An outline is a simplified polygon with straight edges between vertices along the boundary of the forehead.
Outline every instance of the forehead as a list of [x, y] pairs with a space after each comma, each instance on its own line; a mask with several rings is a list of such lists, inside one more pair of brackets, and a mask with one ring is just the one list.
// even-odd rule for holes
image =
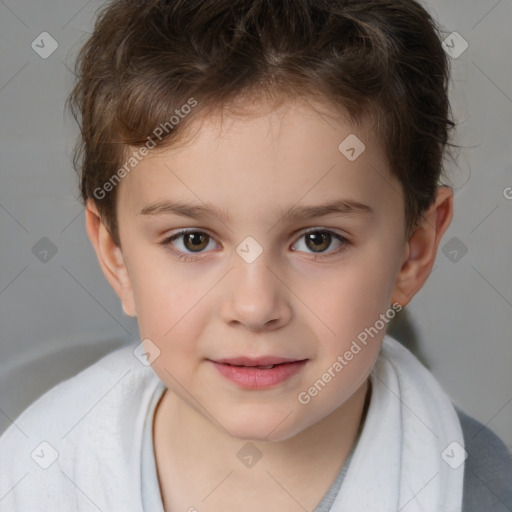
[[168, 198], [213, 203], [226, 210], [232, 207], [250, 210], [249, 202], [262, 211], [302, 202], [313, 201], [330, 193], [334, 200], [343, 196], [362, 203], [378, 193], [385, 194], [384, 185], [392, 184], [396, 190], [387, 191], [396, 194], [400, 189], [389, 171], [385, 151], [368, 118], [356, 126], [348, 121], [347, 117], [335, 115], [333, 109], [322, 103], [306, 101], [289, 101], [274, 109], [268, 104], [241, 114], [219, 113], [194, 120], [184, 143], [151, 151], [122, 182], [118, 197], [120, 202], [139, 212], [151, 203]]

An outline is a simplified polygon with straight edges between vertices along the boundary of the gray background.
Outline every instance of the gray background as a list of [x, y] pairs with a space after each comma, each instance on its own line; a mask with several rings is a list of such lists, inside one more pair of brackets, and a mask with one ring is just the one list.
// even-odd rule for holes
[[[64, 101], [73, 84], [73, 58], [81, 41], [91, 30], [94, 13], [103, 2], [68, 0], [0, 0], [0, 108], [1, 152], [0, 223], [1, 230], [0, 265], [0, 433], [36, 398], [56, 383], [71, 376], [117, 346], [138, 341], [137, 321], [124, 316], [119, 301], [103, 276], [85, 232], [83, 209], [78, 201], [78, 182], [71, 164], [71, 153], [78, 129], [68, 114], [63, 114]], [[512, 270], [512, 70], [511, 1], [454, 0], [429, 2], [426, 6], [442, 24], [447, 36], [455, 30], [470, 46], [461, 56], [452, 59], [452, 106], [459, 125], [456, 142], [463, 146], [456, 165], [450, 165], [450, 174], [455, 190], [455, 217], [441, 245], [432, 275], [392, 331], [425, 362], [457, 405], [492, 429], [512, 448]], [[30, 46], [42, 32], [48, 32], [59, 43], [56, 51], [44, 60]]]

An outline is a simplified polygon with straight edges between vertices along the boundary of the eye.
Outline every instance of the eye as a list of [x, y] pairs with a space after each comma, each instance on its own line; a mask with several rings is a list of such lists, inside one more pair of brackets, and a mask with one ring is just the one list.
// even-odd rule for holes
[[[166, 238], [160, 244], [174, 254], [178, 255], [180, 260], [189, 261], [195, 261], [199, 259], [195, 254], [200, 255], [210, 245], [208, 241], [216, 245], [211, 236], [202, 231], [192, 230], [183, 230]], [[304, 237], [306, 249], [311, 249], [313, 254], [318, 254], [317, 258], [327, 257], [335, 255], [343, 251], [349, 243], [346, 238], [332, 231], [316, 229], [301, 234], [299, 241]], [[338, 247], [334, 250], [324, 255], [325, 250], [332, 245], [333, 240], [338, 240]], [[297, 248], [292, 250], [296, 252]], [[296, 245], [300, 242], [296, 242]]]
[[[350, 242], [343, 236], [329, 230], [323, 230], [315, 229], [302, 234], [297, 244], [303, 239], [305, 240], [305, 247], [312, 250], [314, 254], [320, 254], [320, 257], [329, 257], [337, 254], [343, 251]], [[338, 240], [338, 247], [334, 250], [324, 255], [325, 250], [331, 246], [333, 239]]]
[[[177, 254], [180, 260], [191, 261], [198, 260], [193, 254], [196, 253], [200, 254], [204, 248], [209, 247], [207, 242], [212, 237], [203, 231], [183, 230], [167, 238], [160, 243], [162, 245], [175, 254]], [[182, 246], [178, 249], [174, 249], [173, 246], [178, 246]], [[173, 243], [177, 240], [181, 240], [179, 244]]]

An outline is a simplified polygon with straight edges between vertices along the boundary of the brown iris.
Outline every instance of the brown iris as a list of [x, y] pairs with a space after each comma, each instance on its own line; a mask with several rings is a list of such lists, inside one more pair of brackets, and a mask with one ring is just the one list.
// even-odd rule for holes
[[188, 250], [195, 251], [195, 250], [200, 251], [204, 249], [208, 244], [209, 235], [203, 233], [195, 232], [188, 233], [183, 233], [183, 242], [185, 246]]
[[323, 231], [318, 231], [310, 233], [305, 235], [306, 243], [309, 249], [319, 252], [321, 252], [329, 247], [331, 242], [331, 234], [327, 232]]

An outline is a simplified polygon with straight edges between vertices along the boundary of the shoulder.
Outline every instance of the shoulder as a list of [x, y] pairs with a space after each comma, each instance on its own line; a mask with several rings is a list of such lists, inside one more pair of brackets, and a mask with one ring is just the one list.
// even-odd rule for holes
[[463, 512], [479, 512], [483, 510], [495, 512], [512, 510], [512, 455], [501, 439], [490, 429], [456, 407], [457, 412], [462, 428], [467, 456], [465, 463], [463, 506]]
[[[35, 503], [44, 502], [37, 510], [46, 511], [64, 503], [73, 509], [77, 496], [76, 489], [65, 475], [76, 475], [75, 482], [82, 479], [84, 485], [95, 485], [102, 470], [101, 457], [111, 452], [114, 459], [134, 440], [129, 440], [135, 430], [140, 428], [145, 406], [160, 381], [150, 366], [145, 365], [134, 355], [135, 343], [114, 350], [74, 376], [56, 385], [36, 400], [14, 420], [0, 438], [0, 511], [31, 510]], [[89, 472], [91, 467], [101, 468], [94, 476]], [[55, 491], [53, 497], [46, 491], [52, 487]]]
[[110, 352], [72, 377], [62, 381], [47, 391], [31, 404], [13, 421], [0, 438], [0, 441], [4, 441], [6, 436], [12, 436], [13, 432], [21, 430], [25, 427], [30, 430], [32, 426], [44, 427], [55, 423], [55, 419], [64, 416], [71, 416], [74, 410], [82, 410], [84, 402], [90, 397], [95, 396], [97, 392], [103, 390], [109, 383], [113, 383], [124, 375], [130, 373], [136, 374], [143, 370], [143, 365], [136, 358], [133, 353], [134, 346], [127, 345]]

